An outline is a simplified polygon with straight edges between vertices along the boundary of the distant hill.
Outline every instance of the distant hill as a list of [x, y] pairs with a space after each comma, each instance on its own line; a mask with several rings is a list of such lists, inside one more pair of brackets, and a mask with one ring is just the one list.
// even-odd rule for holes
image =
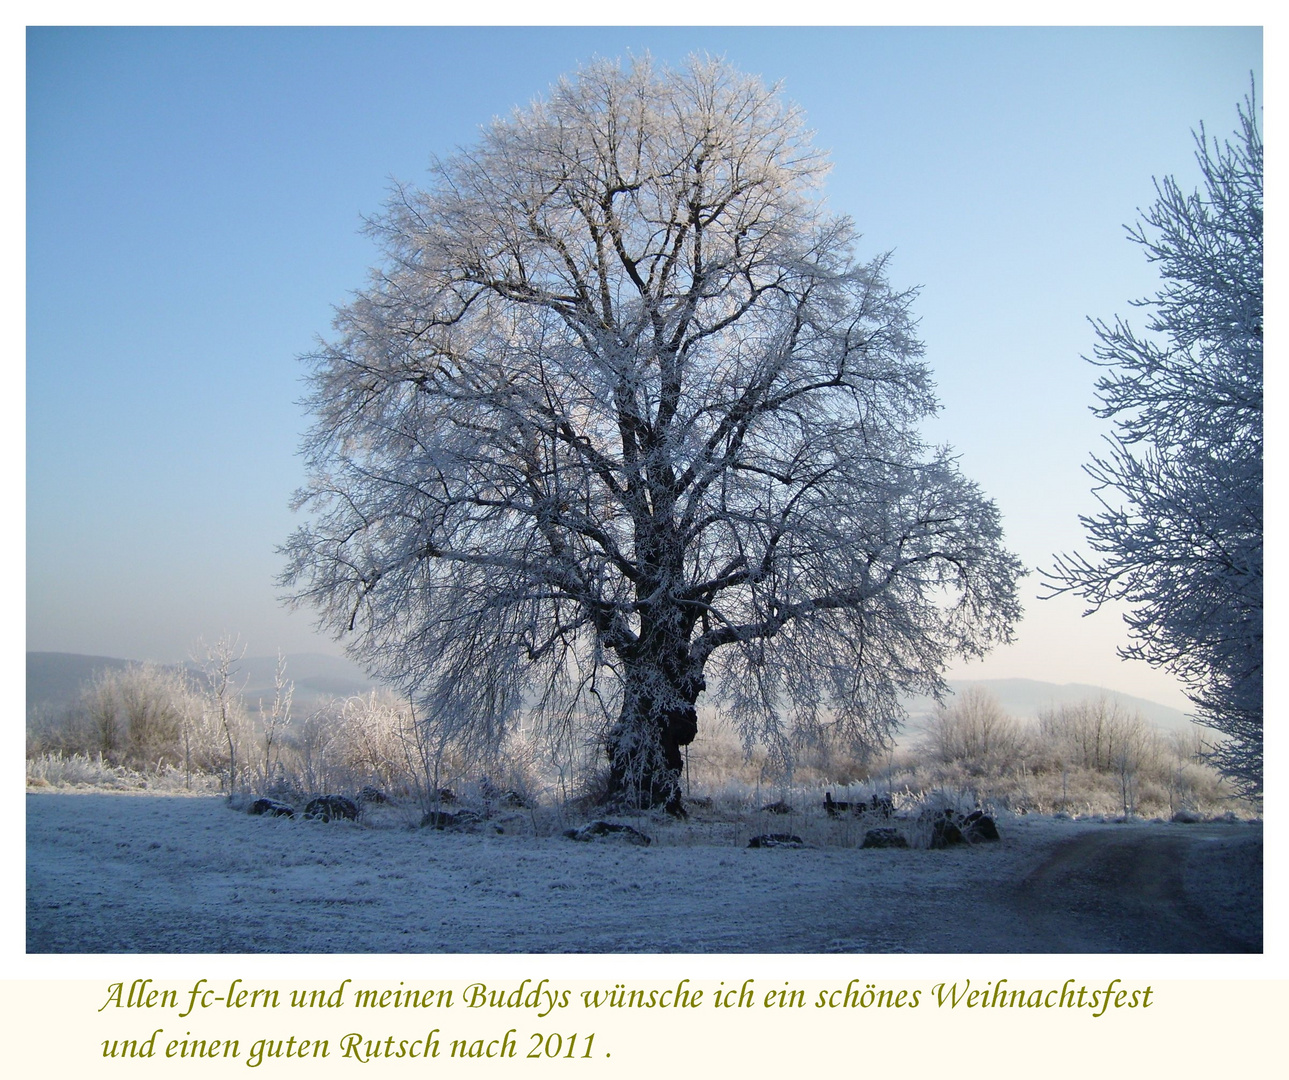
[[27, 652], [26, 660], [27, 710], [37, 705], [60, 711], [74, 702], [85, 685], [89, 683], [98, 672], [125, 668], [129, 661], [116, 658], [52, 652]]
[[[61, 711], [75, 702], [83, 689], [99, 671], [123, 669], [133, 662], [125, 659], [56, 652], [28, 652], [27, 657], [27, 711], [35, 706]], [[296, 712], [312, 709], [324, 698], [368, 693], [383, 685], [368, 678], [361, 668], [346, 658], [313, 653], [288, 655], [286, 675], [295, 684], [294, 707]], [[258, 700], [271, 701], [277, 657], [246, 657], [237, 663], [237, 683], [243, 687], [243, 697], [253, 707]], [[190, 663], [182, 666], [195, 674], [195, 667]]]

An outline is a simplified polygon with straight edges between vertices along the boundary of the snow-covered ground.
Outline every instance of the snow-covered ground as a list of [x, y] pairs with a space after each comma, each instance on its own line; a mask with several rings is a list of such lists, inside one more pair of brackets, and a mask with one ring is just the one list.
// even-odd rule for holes
[[27, 952], [543, 953], [612, 952], [826, 953], [905, 952], [1245, 952], [1262, 950], [1262, 828], [1260, 824], [1099, 823], [1022, 816], [1001, 821], [1002, 841], [948, 850], [862, 850], [853, 846], [747, 849], [747, 838], [759, 823], [696, 817], [688, 823], [649, 819], [639, 826], [655, 840], [649, 847], [574, 842], [559, 835], [537, 836], [532, 816], [518, 811], [470, 835], [408, 827], [395, 809], [366, 825], [252, 817], [229, 809], [220, 798], [94, 793], [34, 793], [27, 796]]

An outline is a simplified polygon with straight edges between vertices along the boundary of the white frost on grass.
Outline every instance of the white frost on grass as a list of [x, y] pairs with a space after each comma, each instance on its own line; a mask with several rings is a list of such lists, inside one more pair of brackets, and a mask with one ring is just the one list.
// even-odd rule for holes
[[1002, 842], [941, 851], [819, 847], [748, 850], [745, 836], [652, 819], [640, 827], [657, 838], [648, 849], [536, 836], [524, 812], [474, 835], [397, 827], [397, 811], [385, 810], [387, 827], [255, 817], [230, 810], [220, 798], [141, 795], [37, 793], [27, 797], [28, 952], [542, 953], [615, 952], [771, 953], [1136, 951], [1117, 925], [1114, 939], [1099, 944], [1094, 926], [1077, 939], [1053, 938], [1056, 912], [1024, 910], [1016, 887], [1065, 840], [1091, 830], [1136, 830], [1199, 839], [1206, 831], [1225, 830], [1238, 844], [1262, 830], [1248, 825], [1101, 824], [1030, 817], [1005, 822]]

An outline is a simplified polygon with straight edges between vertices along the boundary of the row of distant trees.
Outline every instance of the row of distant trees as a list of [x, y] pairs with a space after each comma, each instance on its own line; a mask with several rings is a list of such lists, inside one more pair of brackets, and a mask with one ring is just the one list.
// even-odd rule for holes
[[[83, 756], [148, 776], [164, 774], [205, 791], [215, 782], [225, 791], [292, 798], [324, 792], [353, 794], [369, 784], [392, 796], [432, 806], [445, 785], [468, 790], [489, 775], [533, 801], [544, 795], [559, 801], [587, 790], [569, 785], [567, 763], [527, 742], [512, 742], [505, 753], [480, 761], [459, 745], [431, 745], [410, 704], [388, 691], [330, 700], [296, 713], [291, 684], [280, 663], [273, 699], [248, 702], [239, 690], [233, 652], [221, 643], [202, 674], [148, 663], [99, 672], [69, 709], [29, 717], [28, 753], [32, 758]], [[932, 715], [920, 742], [891, 769], [841, 756], [809, 762], [803, 753], [799, 781], [807, 787], [860, 781], [868, 787], [959, 790], [1001, 806], [1050, 811], [1146, 813], [1229, 806], [1234, 793], [1206, 762], [1213, 748], [1199, 731], [1165, 733], [1106, 697], [1049, 709], [1030, 721], [1008, 715], [992, 695], [971, 687]], [[760, 776], [748, 772], [751, 759], [734, 745], [721, 766], [701, 770], [704, 791], [738, 793], [740, 782], [781, 786], [792, 782], [773, 760], [762, 760]], [[714, 764], [721, 749], [707, 740], [702, 755]]]

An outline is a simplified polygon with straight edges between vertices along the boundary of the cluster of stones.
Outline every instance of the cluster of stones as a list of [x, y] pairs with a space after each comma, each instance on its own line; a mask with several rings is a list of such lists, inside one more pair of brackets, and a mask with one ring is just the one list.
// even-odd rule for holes
[[[922, 815], [919, 820], [931, 826], [930, 849], [940, 849], [956, 845], [1000, 840], [994, 819], [979, 809], [965, 815], [955, 810], [943, 809]], [[877, 795], [867, 801], [845, 802], [833, 800], [831, 792], [826, 792], [824, 809], [830, 817], [847, 816], [878, 816], [889, 820], [894, 814], [893, 803], [889, 795]], [[880, 827], [866, 830], [861, 847], [868, 849], [891, 848], [910, 848], [910, 843], [904, 831], [893, 827]], [[807, 846], [800, 837], [785, 832], [753, 836], [747, 847], [754, 848], [786, 847], [797, 848]], [[791, 808], [781, 802], [762, 807], [763, 812], [790, 813]]]
[[[304, 819], [325, 822], [341, 820], [357, 821], [364, 806], [375, 804], [389, 804], [391, 798], [373, 785], [366, 785], [358, 792], [355, 799], [333, 794], [323, 794], [309, 800], [302, 813]], [[433, 808], [422, 817], [421, 826], [442, 830], [472, 826], [486, 820], [488, 813], [462, 809], [451, 812]], [[260, 797], [251, 803], [247, 811], [252, 815], [261, 816], [296, 818], [296, 806], [281, 798]], [[488, 804], [507, 809], [528, 809], [532, 805], [521, 795], [512, 789], [499, 790], [485, 781], [485, 799]], [[437, 791], [437, 803], [439, 807], [456, 803], [458, 798], [450, 789], [444, 788]]]
[[290, 804], [271, 798], [259, 798], [253, 802], [249, 808], [249, 813], [253, 815], [294, 818], [295, 814], [294, 808]]
[[651, 842], [650, 838], [630, 826], [599, 820], [564, 832], [564, 836], [572, 840], [583, 842], [617, 842], [647, 847]]
[[1000, 838], [994, 819], [979, 809], [965, 815], [953, 810], [943, 809], [930, 816], [931, 831], [930, 848], [939, 849], [957, 845], [999, 840]]
[[[303, 811], [303, 819], [320, 821], [325, 823], [335, 820], [357, 821], [360, 813], [360, 803], [388, 803], [388, 797], [374, 787], [367, 786], [358, 793], [357, 802], [344, 796], [329, 794], [320, 795], [309, 800]], [[295, 808], [290, 804], [275, 798], [261, 797], [252, 802], [248, 809], [250, 815], [293, 818], [296, 814]]]
[[[825, 793], [823, 807], [829, 817], [876, 815], [888, 819], [894, 815], [894, 804], [890, 795], [876, 794], [870, 800], [847, 801], [835, 801], [830, 791]], [[783, 800], [779, 800], [761, 807], [761, 812], [783, 815], [795, 813], [794, 806]]]
[[803, 848], [805, 844], [801, 837], [792, 834], [782, 833], [764, 834], [752, 837], [748, 844], [748, 848], [776, 848], [780, 847], [793, 848]]
[[[1000, 840], [995, 820], [979, 809], [965, 815], [949, 808], [923, 814], [919, 820], [931, 826], [930, 849]], [[388, 803], [388, 796], [369, 784], [358, 793], [356, 801], [337, 795], [320, 795], [310, 800], [303, 811], [304, 819], [317, 821], [358, 820], [361, 804]], [[651, 839], [631, 826], [600, 820], [564, 832], [565, 837], [580, 842], [615, 842], [647, 846]], [[876, 815], [890, 819], [894, 810], [890, 796], [878, 795], [867, 801], [851, 802], [835, 801], [827, 791], [823, 805], [829, 817]], [[438, 808], [425, 813], [420, 826], [440, 830], [470, 827], [485, 821], [488, 815], [467, 809], [449, 812]], [[910, 843], [903, 832], [890, 826], [866, 830], [861, 848], [908, 848]], [[768, 833], [751, 837], [748, 848], [801, 848], [807, 846], [801, 837], [788, 833]], [[251, 815], [295, 818], [295, 807], [281, 800], [264, 797], [255, 800], [248, 809]], [[530, 804], [513, 790], [490, 789], [486, 801], [511, 809], [528, 808]], [[792, 808], [783, 801], [762, 807], [766, 813], [791, 814]], [[439, 806], [458, 801], [452, 790], [442, 789], [437, 793]]]
[[[512, 789], [499, 790], [485, 780], [481, 785], [486, 805], [483, 812], [463, 808], [455, 811], [445, 811], [440, 807], [457, 803], [457, 796], [449, 789], [439, 789], [438, 794], [438, 808], [427, 811], [421, 821], [420, 826], [440, 830], [463, 829], [478, 825], [488, 819], [490, 806], [495, 805], [504, 809], [529, 809], [532, 805], [521, 795]], [[500, 826], [493, 826], [499, 832], [503, 831]]]
[[493, 804], [506, 809], [531, 809], [531, 803], [518, 792], [513, 789], [502, 789], [497, 786], [487, 777], [483, 777], [479, 784], [480, 793], [487, 804]]
[[909, 844], [905, 834], [894, 828], [885, 827], [867, 830], [860, 848], [908, 848]]
[[346, 820], [357, 821], [359, 814], [359, 807], [355, 802], [342, 796], [332, 795], [323, 795], [313, 799], [307, 804], [304, 814], [305, 820], [316, 820], [325, 823], [335, 820]]
[[469, 809], [463, 809], [453, 812], [438, 810], [427, 811], [422, 818], [420, 823], [421, 827], [442, 830], [467, 827], [478, 824], [484, 820], [484, 816]]

